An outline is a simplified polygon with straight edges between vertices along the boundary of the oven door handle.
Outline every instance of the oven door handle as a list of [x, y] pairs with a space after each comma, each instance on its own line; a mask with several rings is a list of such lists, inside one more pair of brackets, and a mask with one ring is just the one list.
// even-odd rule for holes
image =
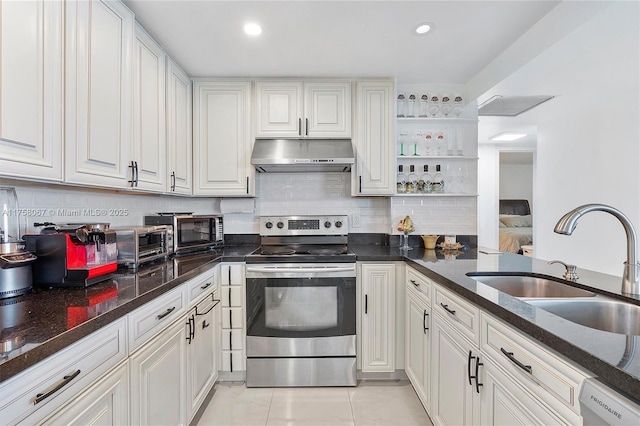
[[348, 267], [332, 267], [312, 268], [306, 267], [302, 268], [288, 267], [271, 267], [267, 268], [255, 267], [247, 267], [246, 270], [248, 272], [271, 273], [280, 273], [284, 272], [301, 273], [307, 273], [330, 272], [351, 272], [355, 271], [355, 266], [350, 266]]

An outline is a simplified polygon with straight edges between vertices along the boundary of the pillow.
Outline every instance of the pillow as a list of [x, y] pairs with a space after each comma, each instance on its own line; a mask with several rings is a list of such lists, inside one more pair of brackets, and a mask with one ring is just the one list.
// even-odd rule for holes
[[525, 215], [521, 216], [515, 215], [500, 215], [500, 222], [504, 224], [507, 227], [532, 227], [532, 215]]

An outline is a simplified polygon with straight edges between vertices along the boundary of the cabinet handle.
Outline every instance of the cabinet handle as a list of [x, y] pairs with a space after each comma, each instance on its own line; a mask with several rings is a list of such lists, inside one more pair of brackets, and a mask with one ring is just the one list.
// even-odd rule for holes
[[197, 305], [196, 308], [196, 316], [200, 316], [208, 314], [212, 310], [221, 302], [219, 301], [212, 300], [215, 302], [207, 311], [203, 312], [198, 312]]
[[189, 345], [190, 345], [193, 338], [192, 334], [193, 328], [192, 323], [193, 315], [188, 318], [188, 322], [186, 323], [188, 326], [188, 331], [186, 339]]
[[426, 310], [424, 310], [423, 319], [423, 331], [426, 336], [426, 332], [429, 328], [426, 325], [426, 319], [429, 314], [428, 314]]
[[302, 127], [301, 120], [303, 119], [299, 118], [298, 121], [298, 130], [299, 136], [302, 136]]
[[139, 186], [138, 185], [138, 181], [139, 175], [137, 161], [134, 161], [134, 165], [135, 177], [134, 181], [135, 183], [135, 187]]
[[228, 277], [229, 279], [228, 284], [231, 285], [231, 266], [229, 266], [228, 271]]
[[233, 372], [233, 354], [231, 353], [229, 354], [230, 358], [230, 372]]
[[473, 355], [472, 357], [472, 352], [470, 349], [468, 356], [468, 375], [469, 385], [472, 385], [471, 364], [471, 360], [476, 358]]
[[231, 288], [229, 288], [228, 297], [228, 306], [231, 307], [232, 305], [232, 301]]
[[415, 287], [419, 288], [421, 286], [414, 280], [409, 280]]
[[128, 166], [131, 170], [131, 180], [126, 181], [130, 184], [130, 187], [134, 187], [135, 181], [135, 176], [134, 161], [131, 161], [129, 166]]
[[175, 192], [176, 182], [176, 176], [175, 171], [171, 173], [171, 191], [174, 192]]
[[168, 308], [164, 313], [157, 315], [157, 320], [161, 320], [162, 319], [174, 311], [176, 308], [174, 305], [172, 308]]
[[480, 387], [484, 385], [481, 383], [479, 383], [479, 367], [484, 364], [480, 362], [480, 358], [479, 355], [476, 359], [475, 376], [474, 376], [476, 384], [476, 391], [479, 395], [480, 391]]
[[35, 405], [52, 395], [61, 389], [68, 384], [81, 373], [81, 370], [77, 370], [72, 374], [63, 376], [63, 380], [50, 390], [44, 393], [38, 393], [35, 398], [33, 404]]
[[309, 134], [309, 122], [308, 118], [305, 118], [305, 135], [308, 136]]
[[229, 316], [230, 328], [233, 328], [232, 319], [233, 315], [232, 317], [232, 312], [233, 311], [229, 310]]
[[246, 179], [246, 192], [248, 195], [250, 191], [249, 190], [249, 176], [247, 176]]
[[209, 282], [207, 283], [203, 286], [199, 287], [203, 290], [204, 290], [210, 286], [213, 283]]
[[506, 357], [520, 368], [525, 371], [529, 374], [532, 375], [532, 366], [530, 365], [526, 365], [521, 362], [514, 357], [514, 353], [513, 352], [509, 352], [503, 348], [501, 346], [500, 350]]
[[362, 193], [362, 177], [363, 176], [359, 175], [359, 193]]
[[365, 314], [369, 313], [368, 312], [368, 297], [365, 293]]
[[447, 311], [449, 313], [453, 315], [455, 315], [456, 311], [454, 310], [449, 309], [448, 305], [441, 302], [440, 303], [441, 307]]
[[203, 320], [202, 324], [202, 328], [203, 330], [211, 325], [207, 323], [206, 320]]

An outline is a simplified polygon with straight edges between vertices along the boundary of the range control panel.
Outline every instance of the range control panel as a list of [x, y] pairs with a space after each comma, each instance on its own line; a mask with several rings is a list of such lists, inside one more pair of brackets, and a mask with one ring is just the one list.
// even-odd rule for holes
[[324, 236], [331, 235], [348, 235], [348, 217], [344, 214], [339, 216], [260, 216], [260, 235], [265, 236], [312, 235]]

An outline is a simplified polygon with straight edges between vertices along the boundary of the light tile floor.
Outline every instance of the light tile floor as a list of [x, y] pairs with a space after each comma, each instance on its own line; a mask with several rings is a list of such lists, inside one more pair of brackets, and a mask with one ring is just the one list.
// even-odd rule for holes
[[357, 387], [315, 388], [247, 388], [241, 383], [220, 383], [215, 386], [216, 391], [199, 421], [200, 426], [218, 425], [267, 426], [340, 426], [345, 425], [370, 426], [432, 426], [431, 422], [409, 382], [405, 381], [361, 381]]

